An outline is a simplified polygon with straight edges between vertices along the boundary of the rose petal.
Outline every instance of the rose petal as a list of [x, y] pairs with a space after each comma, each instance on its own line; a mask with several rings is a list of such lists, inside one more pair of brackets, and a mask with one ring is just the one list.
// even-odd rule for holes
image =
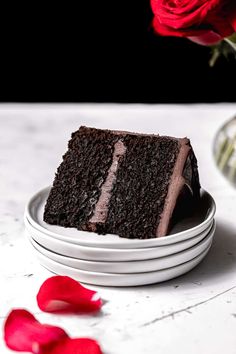
[[68, 338], [59, 342], [55, 347], [50, 350], [46, 352], [43, 353], [46, 354], [96, 354], [103, 354], [99, 345], [95, 340], [88, 338], [80, 338], [72, 339]]
[[194, 42], [201, 45], [211, 45], [216, 44], [223, 39], [222, 38], [222, 37], [216, 33], [212, 31], [209, 31], [205, 33], [200, 35], [194, 36], [190, 36], [187, 38]]
[[33, 315], [29, 312], [23, 309], [16, 309], [11, 311], [7, 318], [5, 322], [4, 329], [4, 339], [7, 346], [11, 349], [17, 351], [25, 351], [39, 354], [55, 345], [60, 339], [67, 337], [66, 332], [62, 329], [58, 327], [49, 325], [40, 324]]
[[48, 312], [76, 312], [87, 313], [94, 312], [100, 310], [102, 303], [101, 299], [96, 292], [91, 290], [84, 287], [78, 282], [71, 278], [66, 276], [53, 276], [45, 281], [40, 288], [37, 296], [37, 300], [39, 308], [43, 311]]
[[229, 18], [230, 23], [233, 29], [233, 32], [236, 32], [236, 11], [235, 9], [235, 13], [230, 15]]
[[167, 36], [186, 37], [198, 35], [203, 35], [208, 32], [208, 30], [198, 29], [191, 29], [193, 28], [183, 29], [177, 30], [162, 23], [157, 19], [159, 18], [154, 17], [152, 24], [154, 31], [158, 34], [163, 36]]

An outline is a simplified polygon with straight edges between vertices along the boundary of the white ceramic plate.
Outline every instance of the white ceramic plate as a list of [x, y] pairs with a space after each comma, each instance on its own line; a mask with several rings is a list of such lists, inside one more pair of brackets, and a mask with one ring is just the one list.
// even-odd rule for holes
[[187, 248], [192, 246], [198, 242], [206, 236], [209, 231], [208, 229], [203, 231], [201, 234], [189, 240], [169, 245], [149, 248], [125, 249], [118, 249], [92, 247], [88, 247], [70, 243], [54, 238], [37, 230], [32, 227], [29, 223], [25, 222], [26, 229], [31, 237], [38, 243], [49, 250], [65, 256], [86, 260], [95, 261], [103, 261], [114, 262], [141, 260], [152, 259], [161, 257], [176, 253]]
[[81, 282], [95, 285], [108, 286], [138, 286], [161, 282], [166, 281], [179, 276], [189, 271], [202, 261], [210, 249], [211, 244], [209, 247], [198, 256], [191, 260], [180, 265], [162, 270], [151, 272], [142, 273], [124, 274], [102, 273], [85, 271], [63, 265], [63, 264], [56, 262], [52, 260], [38, 252], [37, 253], [38, 259], [42, 266], [43, 266], [52, 272], [61, 275], [66, 275], [71, 277]]
[[214, 200], [209, 193], [202, 189], [201, 192], [201, 198], [199, 206], [194, 215], [179, 222], [171, 231], [169, 236], [158, 238], [141, 240], [137, 239], [130, 240], [122, 238], [116, 235], [99, 235], [95, 233], [83, 231], [80, 231], [74, 228], [66, 228], [47, 224], [43, 220], [44, 207], [51, 187], [47, 187], [39, 192], [31, 198], [26, 207], [25, 212], [25, 217], [33, 227], [44, 233], [60, 240], [85, 246], [108, 248], [144, 248], [171, 244], [182, 241], [195, 236], [205, 230], [213, 220], [216, 208]]
[[205, 238], [196, 245], [184, 251], [172, 255], [154, 259], [148, 260], [139, 261], [121, 262], [105, 262], [87, 261], [69, 257], [64, 256], [50, 251], [43, 247], [31, 238], [31, 242], [36, 251], [47, 257], [52, 260], [65, 265], [71, 267], [81, 270], [96, 272], [115, 273], [133, 273], [148, 272], [155, 271], [172, 267], [176, 266], [183, 263], [187, 262], [201, 254], [204, 250], [208, 248], [212, 241], [215, 230], [215, 223], [211, 230]]

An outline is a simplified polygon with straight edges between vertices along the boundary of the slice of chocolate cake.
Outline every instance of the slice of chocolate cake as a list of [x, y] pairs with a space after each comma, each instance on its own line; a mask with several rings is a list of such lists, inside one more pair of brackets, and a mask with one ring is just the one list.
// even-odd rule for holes
[[127, 238], [137, 238], [144, 239], [165, 236], [168, 231], [172, 215], [178, 199], [183, 200], [180, 196], [186, 186], [191, 193], [193, 203], [199, 196], [200, 187], [197, 166], [197, 162], [189, 141], [187, 138], [180, 139], [164, 136], [131, 133], [120, 131], [111, 131], [85, 127], [81, 127], [78, 131], [72, 134], [72, 138], [69, 143], [69, 149], [63, 157], [63, 161], [59, 167], [45, 207], [44, 219], [47, 223], [67, 227], [74, 227], [80, 230], [92, 231], [101, 234], [111, 233]]

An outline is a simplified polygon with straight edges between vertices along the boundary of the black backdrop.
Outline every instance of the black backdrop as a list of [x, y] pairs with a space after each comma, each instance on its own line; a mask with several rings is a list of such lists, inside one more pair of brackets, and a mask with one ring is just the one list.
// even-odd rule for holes
[[0, 101], [5, 102], [124, 102], [201, 102], [236, 101], [235, 85], [236, 81], [236, 61], [221, 59], [213, 69], [208, 64], [211, 53], [209, 48], [197, 45], [185, 39], [161, 37], [156, 36], [151, 29], [152, 14], [147, 0], [119, 2], [115, 1], [101, 2], [90, 1], [85, 4], [74, 6], [57, 3], [49, 8], [49, 5], [28, 5], [24, 10], [21, 5], [6, 15], [5, 21], [1, 25], [2, 39], [0, 61]]

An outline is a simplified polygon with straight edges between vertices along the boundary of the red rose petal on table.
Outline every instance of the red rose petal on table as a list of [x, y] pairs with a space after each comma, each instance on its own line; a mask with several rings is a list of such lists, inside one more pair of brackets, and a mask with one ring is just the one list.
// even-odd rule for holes
[[29, 312], [23, 309], [16, 309], [11, 311], [7, 318], [5, 322], [4, 329], [4, 339], [7, 346], [11, 349], [17, 351], [23, 351], [35, 353], [39, 354], [51, 348], [59, 341], [68, 337], [65, 331], [58, 327], [39, 323], [33, 315]]
[[46, 352], [42, 353], [45, 354], [103, 354], [99, 345], [95, 340], [88, 338], [81, 338], [71, 339], [69, 338], [61, 341], [50, 350]]
[[71, 278], [67, 276], [53, 276], [45, 281], [40, 288], [37, 296], [37, 300], [39, 308], [43, 311], [48, 312], [75, 312], [86, 313], [95, 312], [101, 309], [102, 303], [101, 299], [96, 292], [91, 290], [84, 287], [78, 282]]

